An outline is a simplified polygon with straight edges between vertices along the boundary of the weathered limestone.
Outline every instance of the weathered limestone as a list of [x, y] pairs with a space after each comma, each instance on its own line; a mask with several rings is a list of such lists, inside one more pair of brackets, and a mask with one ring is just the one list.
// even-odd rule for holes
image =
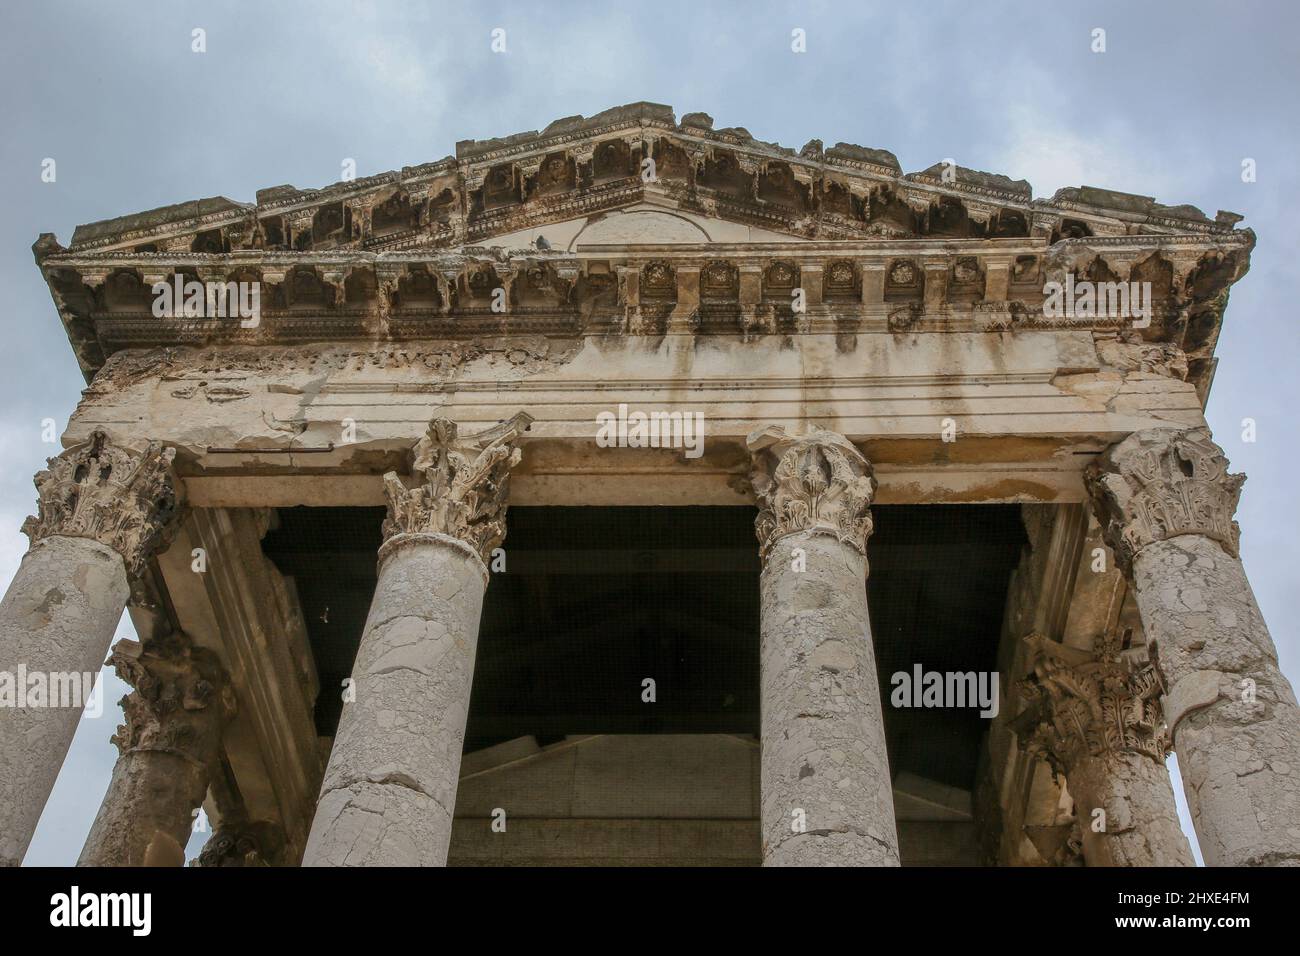
[[1204, 859], [1208, 865], [1300, 865], [1300, 712], [1293, 689], [1278, 668], [1276, 651], [1238, 557], [1238, 527], [1232, 519], [1245, 476], [1228, 474], [1228, 461], [1204, 428], [1140, 431], [1111, 447], [1086, 477], [1108, 540], [1122, 566], [1131, 572], [1147, 637], [1167, 686], [1163, 704]]
[[504, 539], [509, 473], [521, 457], [515, 441], [532, 420], [522, 412], [508, 422], [463, 440], [452, 422], [436, 419], [417, 447], [414, 469], [421, 483], [409, 490], [391, 473], [385, 476], [389, 508], [379, 560], [378, 582], [353, 671], [355, 699], [344, 707], [303, 862], [309, 866], [446, 865], [481, 610], [491, 551]]
[[[51, 459], [35, 479], [39, 498], [38, 515], [23, 524], [32, 544], [0, 605], [0, 674], [97, 675], [128, 598], [128, 577], [137, 573], [160, 543], [176, 508], [176, 491], [169, 467], [175, 452], [152, 442], [139, 454], [112, 444], [103, 432], [94, 432], [89, 441]], [[22, 860], [74, 734], [85, 699], [66, 701], [29, 701], [32, 706], [0, 707], [0, 865], [18, 865]], [[22, 696], [28, 688], [13, 688]]]
[[899, 865], [891, 782], [867, 608], [865, 543], [872, 527], [869, 508], [875, 487], [869, 463], [844, 437], [817, 428], [800, 437], [772, 427], [754, 432], [747, 441], [754, 459], [753, 484], [761, 508], [756, 524], [762, 558], [760, 675], [762, 704], [761, 809], [763, 865]]
[[182, 866], [196, 808], [202, 804], [220, 757], [222, 729], [235, 709], [234, 696], [221, 665], [212, 652], [190, 646], [184, 637], [171, 637], [158, 647], [120, 640], [109, 659], [120, 677], [135, 688], [122, 702], [126, 722], [112, 739], [121, 752], [108, 789], [78, 863], [83, 866]]
[[1027, 639], [1031, 656], [1030, 675], [1021, 685], [1029, 705], [1016, 724], [1022, 745], [1041, 754], [1066, 779], [1076, 807], [1085, 861], [1089, 866], [1194, 866], [1189, 844], [1181, 830], [1164, 760], [1168, 750], [1158, 698], [1162, 690], [1159, 673], [1138, 649], [1136, 653], [1123, 651], [1116, 640], [1106, 640], [1092, 653], [1032, 635]]
[[[202, 865], [288, 865], [309, 863], [443, 862], [474, 658], [488, 538], [498, 539], [505, 495], [490, 473], [510, 471], [514, 506], [749, 506], [747, 437], [758, 434], [763, 536], [762, 757], [763, 854], [772, 862], [896, 862], [898, 855], [864, 586], [870, 504], [1020, 503], [1050, 523], [1017, 574], [997, 665], [1005, 686], [1024, 675], [1026, 633], [1084, 653], [1034, 672], [1035, 742], [1062, 773], [1018, 746], [1018, 695], [989, 728], [978, 813], [996, 860], [1017, 864], [1093, 862], [1137, 862], [1183, 852], [1164, 836], [1171, 802], [1154, 755], [1120, 746], [1081, 747], [1062, 724], [1078, 712], [1154, 724], [1152, 695], [1107, 683], [1119, 657], [1095, 652], [1093, 632], [1066, 633], [1067, 611], [1092, 602], [1093, 579], [1077, 588], [1083, 466], [1103, 445], [1143, 428], [1200, 426], [1228, 289], [1247, 271], [1256, 236], [1237, 217], [1085, 186], [1035, 200], [1029, 184], [946, 164], [907, 174], [888, 151], [812, 141], [796, 153], [656, 104], [638, 103], [503, 139], [459, 142], [455, 157], [318, 189], [271, 188], [243, 203], [206, 199], [78, 227], [66, 249], [47, 233], [32, 248], [89, 386], [67, 428], [70, 443], [105, 429], [165, 440], [184, 464], [191, 517], [156, 564], [156, 603], [131, 611], [219, 656], [242, 706], [221, 732], [222, 759], [205, 801], [218, 827]], [[35, 543], [0, 613], [0, 668], [38, 658], [97, 670], [126, 595], [130, 560], [114, 541], [55, 531]], [[276, 508], [376, 506], [392, 508], [379, 581], [325, 786], [319, 733], [327, 732], [363, 608], [312, 605], [310, 619], [260, 543]], [[0, 712], [0, 862], [18, 862], [76, 718]], [[626, 403], [636, 411], [708, 418], [708, 440], [698, 460], [669, 447], [607, 449], [595, 441], [602, 413]], [[668, 825], [650, 812], [642, 822], [549, 829], [530, 817], [509, 839], [552, 841], [532, 860], [589, 858], [633, 828], [650, 858], [674, 859]], [[1154, 311], [1140, 335], [1124, 316], [1048, 310], [1045, 282], [1067, 277], [1149, 282]], [[190, 280], [257, 287], [255, 332], [205, 295], [200, 314], [156, 315], [153, 288]], [[483, 486], [454, 487], [502, 437], [491, 431], [524, 392], [536, 421], [522, 468], [491, 458]], [[137, 801], [162, 753], [124, 756], [107, 814], [123, 860], [137, 855], [113, 809]], [[929, 851], [975, 830], [967, 820], [907, 820], [924, 795], [899, 785], [897, 814], [907, 823], [957, 824], [929, 831], [921, 859], [961, 858]], [[160, 793], [165, 818], [141, 824], [180, 839], [178, 806], [193, 803], [200, 781], [173, 775]], [[419, 488], [396, 482], [434, 406], [476, 441], [437, 425], [416, 461]], [[718, 827], [736, 841], [717, 859], [756, 859], [759, 806], [740, 827]], [[1078, 833], [1093, 807], [1108, 811], [1105, 838]], [[834, 423], [808, 441], [763, 426], [800, 427]], [[489, 828], [477, 847], [506, 858], [505, 843]], [[571, 834], [582, 853], [559, 854], [556, 832]], [[961, 440], [939, 437], [951, 415]], [[1191, 713], [1179, 734], [1201, 733]]]

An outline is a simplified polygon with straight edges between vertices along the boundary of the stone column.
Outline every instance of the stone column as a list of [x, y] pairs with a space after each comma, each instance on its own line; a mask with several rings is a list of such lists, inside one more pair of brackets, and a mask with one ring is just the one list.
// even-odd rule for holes
[[1104, 639], [1092, 654], [1033, 634], [1025, 640], [1029, 646], [1029, 676], [1019, 684], [1028, 707], [1016, 718], [1015, 728], [1022, 747], [1046, 758], [1055, 773], [1065, 776], [1075, 806], [1087, 866], [1195, 866], [1190, 847], [1180, 827], [1165, 758], [1168, 746], [1158, 697], [1163, 689], [1159, 673], [1141, 649], [1124, 651], [1115, 638]]
[[491, 551], [504, 539], [509, 472], [521, 457], [515, 442], [532, 420], [522, 412], [513, 419], [468, 439], [459, 439], [455, 423], [436, 419], [417, 447], [414, 468], [419, 484], [408, 490], [392, 472], [384, 476], [389, 508], [379, 555], [379, 580], [352, 673], [355, 701], [344, 705], [303, 860], [306, 866], [442, 866], [446, 862], [458, 782], [480, 616]]
[[760, 510], [756, 525], [763, 565], [761, 576], [761, 811], [763, 864], [768, 866], [899, 865], [898, 846], [881, 703], [867, 609], [865, 544], [872, 527], [869, 507], [876, 487], [869, 463], [845, 437], [819, 429], [795, 436], [778, 426], [756, 430], [747, 440], [753, 459], [752, 479]]
[[26, 851], [80, 719], [84, 700], [39, 700], [28, 694], [27, 682], [37, 675], [46, 683], [55, 675], [98, 675], [129, 596], [129, 577], [141, 571], [153, 550], [161, 546], [177, 508], [176, 485], [170, 468], [175, 452], [152, 442], [139, 453], [112, 444], [103, 432], [95, 432], [87, 443], [68, 449], [37, 474], [38, 514], [23, 525], [32, 543], [0, 605], [0, 793], [0, 865], [18, 866]]
[[118, 641], [109, 660], [120, 677], [135, 689], [121, 701], [126, 722], [112, 739], [120, 753], [106, 794], [79, 859], [79, 866], [183, 866], [195, 809], [202, 805], [220, 757], [223, 729], [235, 710], [234, 696], [220, 662], [210, 650], [191, 647], [185, 638], [173, 634], [148, 647], [131, 640]]
[[1112, 447], [1088, 471], [1086, 479], [1108, 542], [1121, 566], [1131, 574], [1147, 640], [1167, 687], [1163, 705], [1203, 857], [1208, 865], [1300, 865], [1300, 710], [1293, 690], [1278, 668], [1276, 650], [1248, 583], [1238, 553], [1239, 530], [1233, 518], [1244, 476], [1228, 474], [1228, 461], [1204, 428], [1138, 431]]

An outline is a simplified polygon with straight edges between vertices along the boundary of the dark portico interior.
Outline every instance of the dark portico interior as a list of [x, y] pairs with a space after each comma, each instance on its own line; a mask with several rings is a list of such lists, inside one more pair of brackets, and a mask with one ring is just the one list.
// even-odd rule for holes
[[[584, 738], [661, 735], [724, 735], [754, 744], [759, 732], [759, 562], [753, 529], [754, 509], [743, 507], [512, 507], [509, 512], [503, 571], [493, 572], [484, 603], [462, 771], [462, 792], [467, 778], [583, 745]], [[1026, 539], [1015, 505], [874, 506], [875, 533], [869, 540], [868, 597], [894, 786], [919, 781], [932, 793], [971, 793], [986, 725], [974, 709], [900, 709], [889, 706], [890, 674], [921, 664], [926, 671], [995, 671], [1008, 583]], [[343, 703], [337, 689], [350, 672], [376, 581], [375, 555], [381, 540], [382, 508], [282, 508], [263, 545], [268, 556], [296, 583], [323, 690], [316, 708], [318, 733], [332, 737]], [[619, 787], [618, 760], [647, 759], [634, 749], [601, 757], [608, 787]], [[695, 786], [690, 778], [662, 784], [659, 803]], [[643, 702], [644, 679], [654, 680], [655, 702]], [[530, 810], [515, 796], [513, 814], [527, 816]]]

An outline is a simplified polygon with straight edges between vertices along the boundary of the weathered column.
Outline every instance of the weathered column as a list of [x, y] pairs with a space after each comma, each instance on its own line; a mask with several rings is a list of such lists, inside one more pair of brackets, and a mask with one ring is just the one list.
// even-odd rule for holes
[[220, 662], [210, 650], [190, 647], [186, 638], [172, 635], [146, 647], [132, 640], [119, 641], [109, 659], [119, 676], [135, 689], [121, 701], [126, 722], [112, 739], [120, 753], [106, 794], [79, 859], [79, 866], [183, 866], [195, 809], [202, 805], [220, 756], [223, 727], [235, 711], [234, 696]]
[[420, 483], [408, 490], [392, 472], [384, 476], [389, 510], [380, 551], [378, 582], [352, 673], [355, 700], [344, 706], [304, 856], [306, 866], [446, 865], [489, 554], [504, 539], [509, 473], [521, 456], [515, 442], [532, 420], [522, 412], [510, 421], [467, 439], [459, 439], [455, 423], [436, 419], [416, 449], [414, 471]]
[[1087, 472], [1088, 486], [1116, 561], [1131, 573], [1147, 639], [1168, 688], [1162, 701], [1204, 861], [1209, 865], [1300, 865], [1300, 713], [1294, 692], [1278, 668], [1276, 651], [1238, 557], [1239, 530], [1233, 518], [1244, 476], [1228, 474], [1228, 461], [1204, 428], [1138, 431], [1112, 447]]
[[176, 487], [170, 467], [175, 451], [152, 442], [140, 453], [111, 444], [105, 434], [97, 431], [88, 442], [51, 459], [35, 479], [39, 500], [37, 517], [29, 518], [23, 528], [32, 543], [0, 605], [0, 739], [0, 865], [18, 865], [23, 858], [75, 732], [85, 700], [45, 700], [29, 696], [26, 683], [36, 675], [47, 684], [56, 675], [98, 675], [128, 598], [128, 578], [142, 569], [152, 551], [161, 545], [176, 508]]
[[872, 527], [869, 507], [876, 487], [869, 463], [843, 436], [820, 429], [794, 436], [778, 426], [752, 432], [747, 441], [753, 458], [753, 484], [760, 510], [756, 525], [763, 565], [761, 576], [761, 796], [763, 864], [776, 866], [899, 865], [898, 846], [882, 712], [867, 608], [865, 544]]
[[1030, 647], [1029, 676], [1019, 684], [1028, 706], [1015, 722], [1020, 745], [1043, 756], [1066, 780], [1076, 808], [1087, 866], [1195, 866], [1194, 858], [1180, 826], [1165, 759], [1168, 747], [1158, 698], [1163, 689], [1159, 673], [1141, 649], [1125, 652], [1114, 638], [1103, 640], [1093, 653], [1033, 635], [1026, 639]]

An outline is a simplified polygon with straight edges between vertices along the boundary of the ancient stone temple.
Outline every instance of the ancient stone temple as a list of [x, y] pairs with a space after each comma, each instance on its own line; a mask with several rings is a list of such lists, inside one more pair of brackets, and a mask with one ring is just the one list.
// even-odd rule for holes
[[[1300, 713], [1242, 569], [1234, 512], [1242, 487], [1203, 418], [1230, 287], [1246, 273], [1255, 236], [1236, 217], [1085, 186], [1034, 200], [1028, 183], [944, 163], [907, 175], [887, 150], [812, 141], [797, 152], [641, 102], [502, 139], [458, 143], [455, 157], [320, 189], [266, 188], [250, 203], [208, 198], [77, 228], [68, 247], [43, 234], [33, 250], [89, 386], [37, 486], [30, 548], [0, 607], [0, 673], [97, 671], [124, 607], [140, 638], [114, 647], [111, 662], [130, 686], [113, 779], [81, 856], [84, 864], [180, 863], [200, 804], [214, 828], [199, 865], [828, 864], [1190, 865], [1165, 758], [1175, 749], [1202, 851], [1209, 865], [1300, 864]], [[0, 863], [21, 861], [80, 717], [78, 709], [0, 707]]]

